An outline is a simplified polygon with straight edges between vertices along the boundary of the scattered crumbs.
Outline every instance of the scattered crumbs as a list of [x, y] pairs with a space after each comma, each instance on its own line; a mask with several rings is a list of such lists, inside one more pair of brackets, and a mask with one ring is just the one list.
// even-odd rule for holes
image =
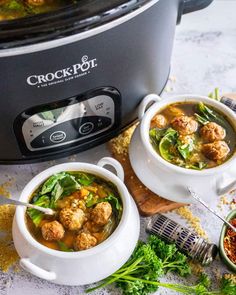
[[227, 196], [221, 196], [220, 200], [221, 204], [225, 205], [229, 205], [230, 203], [230, 202], [227, 198]]
[[7, 198], [10, 198], [11, 195], [8, 189], [12, 186], [12, 182], [10, 181], [6, 181], [8, 182], [5, 182], [1, 184], [0, 185], [0, 195], [1, 195]]
[[17, 260], [16, 262], [13, 266], [13, 271], [16, 273], [20, 273], [18, 272], [22, 271], [22, 269], [19, 264], [18, 262], [17, 264]]
[[72, 155], [67, 158], [71, 161], [76, 161], [77, 157], [76, 159], [76, 155]]
[[207, 240], [208, 240], [208, 238], [207, 234], [203, 229], [201, 225], [200, 220], [198, 217], [194, 216], [191, 210], [186, 206], [185, 206], [174, 210], [175, 214], [176, 213], [185, 219], [189, 225], [193, 228], [198, 235]]
[[236, 198], [234, 195], [232, 198], [232, 194], [235, 195], [235, 190], [234, 190], [230, 192], [230, 196], [221, 196], [220, 199], [219, 204], [218, 202], [217, 206], [222, 212], [223, 206], [228, 206], [231, 210], [236, 209]]
[[176, 83], [177, 79], [175, 76], [169, 76], [168, 82], [164, 90], [164, 92], [169, 93], [169, 92], [173, 92], [174, 90], [174, 84]]
[[1, 205], [0, 208], [0, 233], [1, 231], [0, 240], [0, 270], [4, 272], [8, 272], [9, 268], [15, 265], [19, 258], [13, 244], [12, 233], [12, 224], [15, 211], [15, 206], [11, 205]]
[[177, 78], [175, 76], [169, 76], [169, 81], [173, 82], [174, 84], [177, 80]]
[[173, 91], [173, 87], [168, 85], [167, 85], [164, 90], [164, 91], [168, 93]]
[[117, 154], [120, 155], [125, 155], [125, 157], [128, 153], [128, 149], [131, 139], [133, 133], [137, 125], [138, 124], [135, 124], [126, 130], [118, 136], [111, 140], [110, 142], [112, 150], [112, 152]]
[[232, 282], [236, 284], [236, 274], [224, 274], [224, 278], [227, 279], [231, 280]]
[[195, 275], [199, 275], [204, 272], [204, 269], [201, 264], [196, 261], [190, 260], [189, 263], [190, 266], [193, 274]]
[[236, 189], [234, 189], [230, 191], [229, 194], [234, 195], [236, 194]]
[[11, 231], [12, 227], [12, 223], [15, 211], [15, 206], [13, 205], [1, 205], [0, 208], [0, 231], [12, 232]]

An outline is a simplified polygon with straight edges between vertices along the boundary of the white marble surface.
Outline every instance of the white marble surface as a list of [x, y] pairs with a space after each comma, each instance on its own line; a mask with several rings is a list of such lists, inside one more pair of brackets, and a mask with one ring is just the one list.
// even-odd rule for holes
[[[171, 75], [177, 78], [176, 82], [170, 82], [167, 89], [171, 92], [164, 93], [164, 97], [176, 93], [181, 94], [186, 93], [207, 94], [215, 87], [219, 87], [224, 92], [236, 92], [236, 19], [235, 15], [236, 7], [236, 0], [217, 0], [209, 8], [199, 12], [190, 14], [183, 17], [181, 25], [177, 28], [175, 45], [173, 54]], [[41, 280], [28, 274], [22, 270], [18, 274], [11, 272], [6, 274], [0, 272], [0, 295], [42, 295], [51, 295], [55, 294], [64, 295], [84, 294], [84, 287], [72, 287], [58, 286]], [[84, 152], [73, 157], [63, 159], [39, 164], [10, 166], [0, 166], [0, 184], [12, 178], [14, 185], [10, 188], [13, 197], [17, 198], [25, 184], [32, 178], [32, 176], [55, 163], [59, 163], [67, 161], [79, 161], [95, 163], [102, 157], [109, 154], [104, 145], [87, 152]], [[212, 242], [217, 243], [221, 227], [221, 223], [212, 216], [208, 214], [199, 206], [191, 206], [192, 213], [201, 218], [202, 227], [206, 230]], [[226, 271], [224, 267], [218, 259], [211, 267], [207, 268], [208, 272], [214, 275], [212, 271], [218, 269], [222, 272]], [[118, 290], [110, 289], [100, 291], [99, 294], [119, 294]], [[143, 218], [141, 222], [142, 228], [140, 237], [145, 239], [144, 227], [145, 221]], [[160, 289], [156, 294], [178, 294], [176, 293]], [[212, 200], [211, 206], [217, 208], [218, 200]], [[170, 276], [173, 281], [178, 281], [178, 277]], [[227, 214], [228, 208], [225, 206], [223, 214]], [[170, 216], [179, 219], [176, 215], [171, 212]], [[191, 282], [189, 278], [186, 282]], [[184, 224], [184, 220], [180, 221]]]

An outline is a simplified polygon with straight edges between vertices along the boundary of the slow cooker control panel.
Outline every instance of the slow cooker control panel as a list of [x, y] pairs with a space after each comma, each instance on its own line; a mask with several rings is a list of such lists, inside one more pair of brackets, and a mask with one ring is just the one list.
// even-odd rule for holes
[[37, 152], [52, 149], [58, 149], [63, 148], [67, 145], [78, 144], [82, 141], [88, 141], [93, 137], [97, 137], [111, 129], [112, 129], [117, 122], [117, 108], [118, 91], [99, 91], [97, 90], [93, 93], [86, 94], [70, 98], [60, 102], [42, 106], [33, 108], [23, 113], [17, 119], [15, 123], [15, 129], [16, 136], [19, 131], [19, 121], [21, 121], [21, 136], [18, 138], [24, 138], [20, 140], [29, 152]]

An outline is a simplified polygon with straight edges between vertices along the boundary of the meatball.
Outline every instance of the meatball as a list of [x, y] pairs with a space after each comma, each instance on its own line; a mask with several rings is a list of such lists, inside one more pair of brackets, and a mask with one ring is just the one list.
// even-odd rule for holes
[[198, 125], [197, 120], [196, 122], [193, 118], [186, 116], [182, 116], [174, 118], [171, 122], [172, 127], [180, 133], [180, 134], [185, 135], [190, 135], [197, 131]]
[[93, 236], [91, 234], [82, 232], [76, 237], [75, 241], [74, 246], [76, 250], [85, 250], [94, 247], [97, 243], [97, 239]]
[[167, 124], [167, 120], [166, 120], [165, 116], [164, 116], [161, 114], [156, 114], [158, 115], [154, 116], [151, 122], [151, 124], [155, 125], [155, 127], [160, 128], [160, 129], [165, 128]]
[[81, 229], [82, 226], [86, 219], [85, 217], [85, 213], [81, 209], [77, 208], [65, 208], [60, 211], [60, 220], [64, 227], [70, 230], [77, 230]]
[[96, 223], [98, 225], [105, 225], [108, 221], [112, 213], [112, 208], [109, 202], [102, 202], [98, 204], [97, 204], [95, 208], [93, 209], [91, 214], [91, 218], [95, 224]]
[[202, 153], [209, 159], [215, 161], [221, 160], [225, 158], [228, 154], [230, 151], [230, 150], [226, 142], [224, 141], [214, 141], [216, 142], [205, 144], [203, 145], [202, 149]]
[[44, 223], [41, 229], [41, 230], [43, 238], [48, 241], [56, 241], [61, 240], [64, 236], [64, 234], [65, 232], [63, 227], [62, 224], [55, 220], [55, 221]]
[[200, 134], [204, 140], [208, 142], [212, 142], [225, 139], [226, 133], [225, 129], [221, 127], [221, 126], [216, 123], [212, 122], [209, 122], [201, 128], [200, 133]]

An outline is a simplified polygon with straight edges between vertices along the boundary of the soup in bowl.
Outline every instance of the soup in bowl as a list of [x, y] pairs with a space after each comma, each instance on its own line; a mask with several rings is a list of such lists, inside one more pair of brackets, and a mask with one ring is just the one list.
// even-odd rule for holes
[[[204, 96], [192, 95], [181, 95], [161, 100], [159, 96], [152, 94], [144, 98], [139, 107], [139, 117], [141, 121], [134, 133], [130, 144], [129, 153], [131, 164], [136, 174], [143, 183], [153, 192], [167, 199], [178, 202], [187, 203], [193, 203], [194, 201], [188, 192], [187, 187], [191, 188], [199, 194], [205, 201], [222, 194], [229, 190], [235, 186], [236, 164], [236, 155], [235, 151], [236, 139], [236, 114], [226, 106], [219, 102]], [[146, 110], [150, 103], [153, 103], [150, 109]]]
[[[100, 160], [97, 165], [85, 163], [66, 163], [50, 167], [34, 177], [24, 188], [20, 197], [20, 201], [33, 203], [37, 205], [55, 210], [55, 215], [51, 216], [43, 214], [39, 211], [18, 206], [16, 210], [13, 225], [13, 238], [15, 247], [20, 257], [20, 264], [25, 270], [38, 277], [58, 284], [69, 285], [83, 285], [93, 283], [109, 276], [121, 267], [128, 259], [132, 253], [138, 240], [140, 226], [139, 215], [135, 204], [123, 182], [124, 174], [122, 166], [114, 159], [107, 157]], [[104, 168], [106, 164], [114, 167], [116, 175]]]
[[31, 204], [53, 209], [55, 214], [51, 215], [47, 215], [35, 209], [28, 208], [26, 212], [26, 220], [28, 229], [34, 238], [43, 245], [52, 249], [70, 252], [87, 250], [99, 244], [107, 239], [117, 227], [122, 216], [123, 206], [117, 187], [112, 183], [96, 175], [80, 171], [62, 171], [62, 172], [54, 174], [41, 184], [33, 194], [30, 200]]
[[195, 102], [187, 101], [175, 103], [168, 105], [159, 111], [151, 120], [149, 133], [150, 139], [154, 149], [160, 154], [162, 158], [171, 163], [178, 166], [189, 169], [200, 170], [211, 168], [218, 166], [225, 162], [234, 154], [236, 146], [236, 133], [234, 128], [225, 115], [216, 110], [212, 107], [201, 102]]

